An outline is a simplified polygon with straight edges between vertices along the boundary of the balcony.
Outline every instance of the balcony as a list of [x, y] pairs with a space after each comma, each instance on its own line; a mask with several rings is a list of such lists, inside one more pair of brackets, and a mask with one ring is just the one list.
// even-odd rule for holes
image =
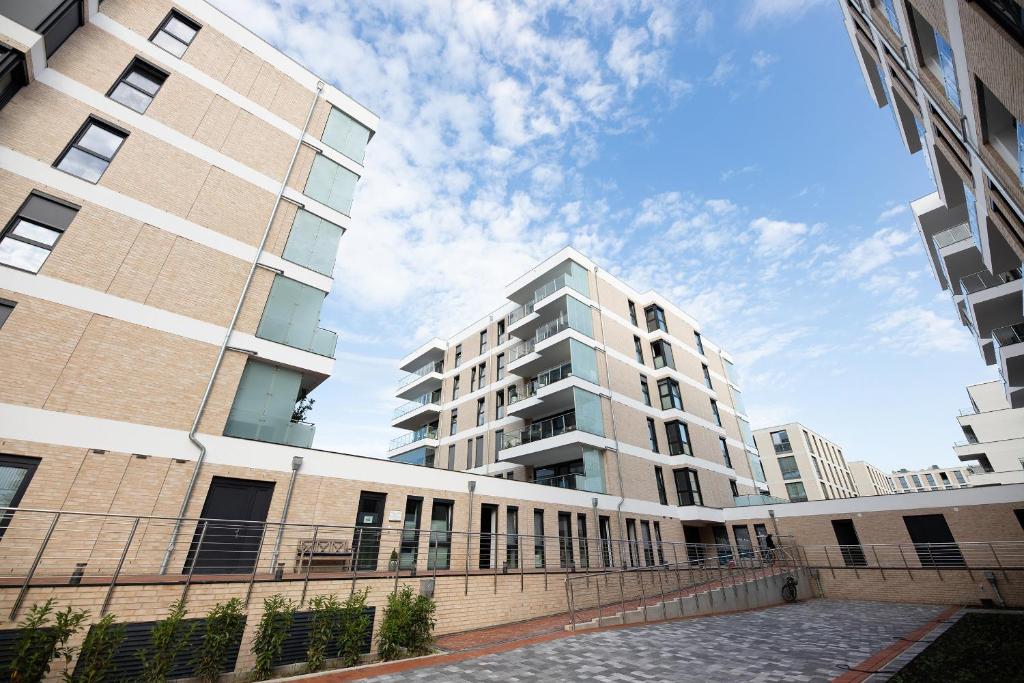
[[588, 270], [571, 259], [567, 259], [561, 263], [540, 273], [530, 281], [520, 277], [521, 284], [515, 290], [508, 292], [508, 298], [516, 303], [526, 305], [535, 303], [549, 296], [564, 287], [569, 287], [589, 298]]
[[801, 478], [801, 474], [799, 470], [793, 470], [789, 471], [782, 471], [782, 478], [785, 480], [798, 480]]
[[225, 436], [235, 437], [304, 448], [310, 448], [315, 434], [315, 425], [283, 418], [275, 418], [260, 412], [234, 408], [231, 413], [224, 430]]
[[762, 495], [753, 494], [749, 495], [734, 496], [734, 506], [739, 507], [763, 505], [785, 504], [790, 502], [789, 500], [767, 495]]
[[388, 451], [390, 453], [405, 450], [412, 450], [412, 445], [423, 441], [425, 446], [431, 441], [436, 448], [438, 437], [438, 431], [436, 427], [426, 427], [395, 438], [390, 441]]
[[559, 415], [532, 423], [527, 428], [517, 432], [508, 432], [502, 435], [502, 440], [499, 446], [499, 451], [512, 448], [546, 439], [576, 430], [576, 418], [574, 410], [565, 414]]
[[399, 369], [403, 371], [412, 373], [437, 361], [443, 361], [447, 346], [445, 341], [435, 338], [422, 345], [402, 359], [399, 363]]
[[428, 362], [413, 370], [400, 382], [396, 396], [399, 398], [412, 399], [424, 393], [432, 392], [441, 388], [443, 376], [443, 360], [436, 360]]
[[[552, 407], [546, 407], [549, 402], [542, 399], [547, 398], [556, 399], [544, 390], [554, 384], [572, 376], [572, 361], [566, 361], [540, 373], [535, 377], [522, 383], [517, 388], [517, 392], [509, 400], [508, 409], [510, 414], [514, 414], [520, 417], [534, 417], [530, 414], [530, 410], [543, 410], [548, 413], [552, 412]], [[568, 407], [572, 406], [572, 396], [568, 395]], [[568, 385], [565, 390], [572, 389]]]
[[1007, 400], [1012, 408], [1024, 408], [1024, 322], [999, 328], [993, 331], [992, 336], [996, 364], [1006, 387]]
[[532, 483], [566, 489], [583, 490], [586, 477], [582, 474], [574, 473], [529, 480]]
[[963, 223], [943, 231], [935, 235], [932, 239], [936, 250], [940, 251], [947, 247], [965, 242], [969, 242], [973, 245], [973, 240], [971, 230], [969, 224]]
[[394, 410], [392, 422], [393, 427], [404, 429], [410, 429], [422, 424], [436, 419], [440, 413], [440, 390], [421, 396], [398, 407]]
[[571, 328], [590, 336], [585, 330], [579, 330], [577, 326], [573, 325], [569, 316], [563, 314], [539, 327], [531, 338], [513, 346], [508, 353], [508, 372], [525, 377], [533, 376], [557, 363], [567, 360], [570, 356], [568, 338], [559, 341], [548, 341], [559, 334]]
[[1021, 274], [1021, 268], [1017, 267], [995, 275], [983, 270], [961, 278], [960, 283], [972, 328], [983, 347], [986, 363], [995, 364], [994, 350], [988, 343], [992, 336], [994, 330], [1024, 322]]
[[280, 275], [275, 275], [256, 334], [260, 338], [279, 343], [330, 358], [334, 357], [338, 337], [334, 332], [318, 327], [319, 318], [326, 292]]

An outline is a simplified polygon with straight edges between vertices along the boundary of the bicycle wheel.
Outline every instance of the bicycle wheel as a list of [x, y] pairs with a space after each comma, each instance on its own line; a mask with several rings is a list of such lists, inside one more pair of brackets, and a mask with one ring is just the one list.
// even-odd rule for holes
[[786, 602], [791, 603], [795, 602], [797, 599], [797, 592], [795, 583], [786, 583], [781, 590], [782, 597]]

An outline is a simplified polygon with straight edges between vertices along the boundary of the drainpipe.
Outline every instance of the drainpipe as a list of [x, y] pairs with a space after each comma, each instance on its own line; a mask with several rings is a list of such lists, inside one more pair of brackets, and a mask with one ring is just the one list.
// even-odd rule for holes
[[200, 470], [206, 456], [206, 448], [197, 437], [198, 428], [211, 394], [214, 383], [227, 351], [231, 335], [239, 317], [270, 233], [273, 222], [276, 217], [281, 201], [316, 105], [325, 86], [322, 81], [318, 81], [314, 95], [301, 132], [290, 160], [283, 180], [276, 196], [272, 211], [268, 219], [233, 314], [221, 343], [206, 387], [187, 438], [197, 449], [199, 453], [178, 514], [160, 569], [160, 575], [165, 574], [179, 534]]
[[292, 473], [290, 478], [280, 522], [273, 552], [271, 564], [270, 566], [276, 568], [283, 537], [285, 522], [286, 524], [296, 478], [303, 461], [303, 456], [294, 456], [291, 463]]
[[[617, 434], [617, 426], [615, 414], [615, 402], [609, 397], [612, 432], [612, 437], [615, 444], [615, 460], [619, 490], [619, 499], [616, 509], [616, 519], [620, 543], [620, 555], [622, 554], [621, 547], [621, 542], [624, 536], [621, 510], [624, 503], [624, 489], [620, 458], [620, 444]], [[603, 312], [601, 305], [598, 276], [600, 268], [595, 265], [595, 299], [598, 306], [599, 324], [601, 332], [603, 351], [603, 356], [606, 378], [609, 385], [609, 392], [611, 392], [610, 381], [610, 372], [608, 360], [607, 345]]]
[[468, 596], [468, 572], [470, 568], [470, 559], [472, 540], [472, 534], [474, 494], [476, 485], [475, 479], [468, 482], [468, 522], [466, 534], [466, 542], [465, 579], [464, 594]]

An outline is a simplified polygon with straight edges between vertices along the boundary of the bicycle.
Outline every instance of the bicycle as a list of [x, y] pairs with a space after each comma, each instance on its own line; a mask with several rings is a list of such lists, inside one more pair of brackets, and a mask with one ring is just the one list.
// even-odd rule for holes
[[781, 595], [784, 601], [788, 603], [794, 603], [797, 599], [797, 580], [792, 576], [787, 576], [786, 580], [781, 590]]

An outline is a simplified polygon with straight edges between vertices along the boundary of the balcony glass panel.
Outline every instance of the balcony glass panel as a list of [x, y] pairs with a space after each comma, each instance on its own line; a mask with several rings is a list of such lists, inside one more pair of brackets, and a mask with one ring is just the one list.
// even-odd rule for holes
[[574, 339], [570, 339], [570, 355], [573, 375], [591, 382], [595, 384], [599, 384], [596, 354], [594, 349]]
[[734, 408], [737, 412], [745, 414], [747, 413], [744, 402], [743, 403], [742, 393], [730, 385], [730, 394]]
[[584, 334], [589, 337], [593, 338], [593, 316], [589, 306], [572, 297], [567, 297], [566, 302], [568, 326]]
[[738, 419], [738, 422], [742, 438], [745, 445], [750, 449], [753, 449], [756, 453], [756, 446], [753, 435], [748, 422], [743, 419]]
[[292, 421], [291, 417], [299, 394], [302, 376], [300, 372], [250, 360], [244, 369], [225, 428], [225, 435], [274, 443], [307, 447], [311, 445], [315, 427], [310, 424]]
[[371, 134], [370, 130], [337, 108], [332, 108], [323, 132], [321, 139], [325, 144], [357, 162], [363, 163], [366, 148]]
[[393, 417], [397, 418], [431, 403], [438, 403], [440, 400], [440, 390], [424, 394], [411, 401], [407, 402], [396, 408], [393, 413]]
[[412, 371], [400, 382], [399, 387], [404, 386], [426, 375], [434, 372], [439, 373], [443, 373], [443, 361], [437, 361], [428, 363]]
[[939, 31], [934, 31], [934, 37], [938, 54], [943, 83], [947, 98], [957, 111], [962, 111], [952, 48]]
[[983, 290], [998, 286], [1021, 279], [1021, 268], [1016, 268], [993, 276], [989, 271], [985, 270], [969, 275], [963, 277], [960, 281], [962, 291], [966, 294], [973, 294]]
[[525, 429], [517, 432], [507, 432], [502, 435], [502, 441], [500, 450], [534, 442], [576, 430], [576, 415], [571, 411], [566, 413], [541, 420], [535, 421]]
[[933, 243], [937, 251], [946, 247], [972, 238], [971, 228], [969, 224], [963, 223], [936, 234], [933, 238]]
[[433, 466], [435, 454], [434, 447], [424, 446], [414, 450], [391, 457], [390, 460], [397, 462], [422, 466]]
[[277, 274], [274, 280], [256, 335], [261, 338], [289, 345], [293, 347], [326, 355], [333, 356], [336, 335], [318, 327], [320, 312], [325, 296], [323, 291]]
[[599, 493], [605, 493], [605, 483], [604, 460], [599, 450], [592, 448], [584, 448], [583, 453], [585, 480], [582, 488], [587, 491]]
[[574, 387], [574, 397], [577, 429], [599, 436], [604, 436], [603, 425], [603, 417], [600, 397], [594, 394]]
[[389, 450], [394, 450], [423, 439], [438, 439], [438, 432], [436, 426], [433, 425], [420, 428], [414, 431], [392, 439], [389, 444]]
[[968, 218], [968, 224], [976, 247], [981, 251], [982, 248], [975, 196], [971, 188], [962, 183], [962, 187], [965, 195]]
[[316, 154], [303, 192], [308, 196], [346, 215], [350, 214], [355, 187], [359, 176], [321, 154]]
[[735, 507], [762, 505], [767, 505], [787, 503], [791, 501], [769, 495], [757, 494], [734, 496], [734, 503]]
[[306, 267], [327, 276], [332, 276], [336, 259], [339, 241], [344, 231], [341, 227], [299, 208], [296, 214], [289, 236], [282, 255], [284, 259]]

